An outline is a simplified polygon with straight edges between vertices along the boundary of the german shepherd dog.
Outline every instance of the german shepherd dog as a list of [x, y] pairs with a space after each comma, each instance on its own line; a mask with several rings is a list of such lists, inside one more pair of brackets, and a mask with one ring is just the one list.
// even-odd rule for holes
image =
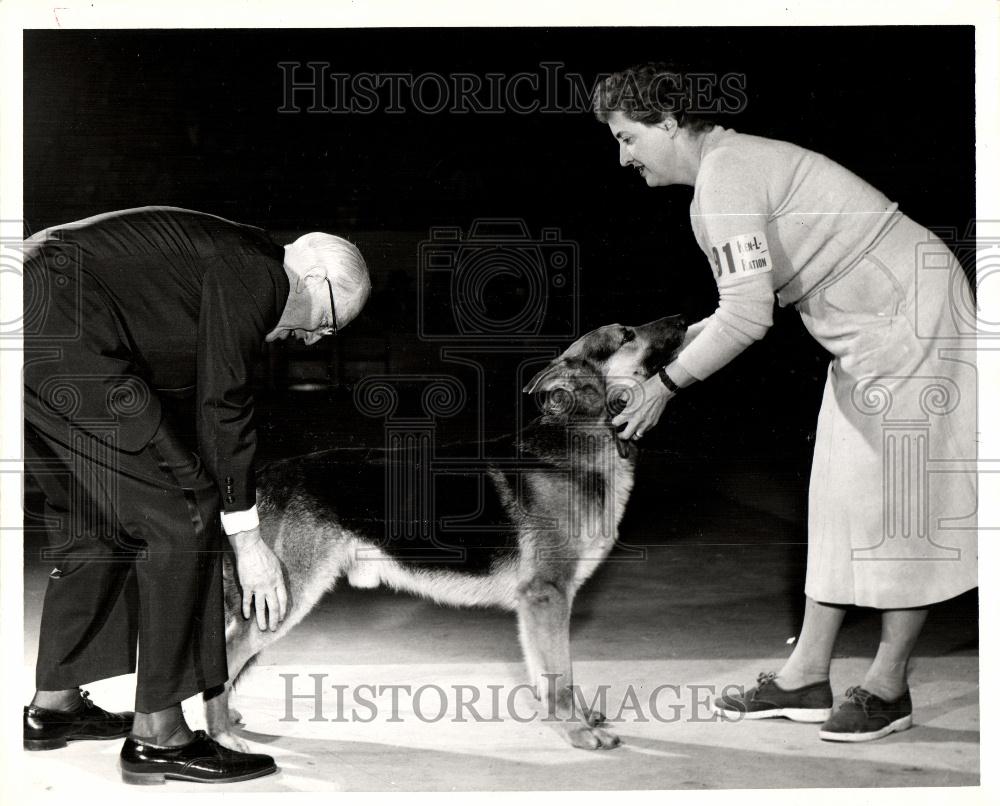
[[[515, 436], [488, 443], [487, 454], [506, 457], [472, 473], [446, 471], [433, 477], [430, 496], [436, 506], [429, 526], [430, 540], [421, 546], [386, 529], [387, 509], [414, 502], [386, 500], [387, 469], [402, 459], [388, 451], [329, 450], [273, 463], [261, 469], [257, 480], [261, 533], [283, 565], [290, 600], [285, 620], [275, 632], [263, 631], [241, 615], [241, 594], [230, 564], [225, 576], [229, 681], [235, 681], [259, 652], [299, 623], [342, 576], [354, 587], [387, 586], [451, 605], [497, 607], [517, 612], [520, 642], [535, 695], [547, 709], [546, 718], [573, 746], [590, 750], [616, 747], [620, 740], [603, 725], [604, 715], [579, 708], [573, 698], [569, 628], [572, 602], [579, 588], [611, 551], [633, 482], [634, 447], [619, 440], [610, 419], [639, 384], [668, 362], [683, 344], [686, 328], [680, 317], [669, 317], [636, 327], [608, 324], [581, 337], [529, 382], [523, 391], [535, 395], [542, 413]], [[227, 706], [233, 683], [205, 702], [208, 732], [222, 743], [241, 750], [247, 746], [232, 732], [240, 715]], [[447, 528], [447, 508], [475, 509], [478, 500], [477, 524]], [[419, 502], [415, 513], [404, 527], [420, 520]], [[447, 453], [446, 446], [434, 451], [436, 459]]]

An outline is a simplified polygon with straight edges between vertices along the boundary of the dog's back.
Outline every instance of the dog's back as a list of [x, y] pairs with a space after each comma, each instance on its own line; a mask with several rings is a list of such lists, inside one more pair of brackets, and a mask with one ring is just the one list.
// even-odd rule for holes
[[[274, 463], [262, 469], [257, 482], [262, 532], [285, 564], [294, 609], [330, 589], [343, 576], [354, 587], [388, 586], [456, 606], [493, 606], [516, 609], [519, 568], [540, 561], [574, 564], [578, 560], [600, 561], [614, 543], [614, 530], [631, 486], [631, 461], [596, 461], [594, 438], [606, 442], [599, 451], [606, 460], [615, 454], [605, 428], [590, 429], [587, 450], [572, 446], [565, 423], [535, 421], [518, 440], [506, 437], [480, 445], [448, 445], [415, 454], [410, 450], [331, 450]], [[576, 576], [576, 567], [566, 569], [570, 580]]]

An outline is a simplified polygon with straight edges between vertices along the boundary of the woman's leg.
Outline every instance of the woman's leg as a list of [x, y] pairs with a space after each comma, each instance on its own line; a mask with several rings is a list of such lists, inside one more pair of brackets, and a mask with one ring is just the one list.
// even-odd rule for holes
[[757, 685], [748, 690], [740, 690], [740, 694], [725, 693], [714, 701], [713, 711], [723, 716], [756, 719], [782, 717], [801, 722], [822, 722], [829, 719], [832, 711], [833, 696], [829, 681], [829, 670], [833, 647], [845, 614], [845, 608], [821, 603], [807, 596], [803, 627], [794, 650], [778, 674], [762, 673], [758, 678]]
[[928, 609], [903, 609], [882, 611], [882, 633], [877, 654], [862, 683], [863, 688], [884, 700], [894, 701], [904, 694], [908, 687], [906, 676], [908, 661], [928, 614]]
[[906, 679], [907, 663], [927, 614], [927, 609], [882, 610], [882, 635], [877, 655], [864, 679], [860, 688], [854, 687], [848, 690], [848, 696], [836, 713], [821, 726], [819, 733], [820, 738], [827, 741], [858, 742], [877, 740], [891, 733], [908, 729], [912, 726], [912, 704]]
[[778, 674], [776, 680], [781, 688], [788, 690], [828, 680], [833, 647], [846, 611], [843, 607], [820, 603], [807, 596], [802, 630], [795, 645], [795, 649]]

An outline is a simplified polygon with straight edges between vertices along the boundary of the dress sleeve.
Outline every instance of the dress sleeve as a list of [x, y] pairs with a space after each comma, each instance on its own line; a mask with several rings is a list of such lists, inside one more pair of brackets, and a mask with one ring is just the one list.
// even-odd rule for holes
[[677, 360], [684, 369], [698, 379], [703, 379], [724, 366], [755, 341], [763, 337], [773, 322], [774, 291], [772, 258], [768, 247], [766, 229], [769, 209], [765, 182], [755, 166], [730, 148], [721, 148], [708, 154], [700, 168], [692, 209], [692, 225], [696, 238], [711, 263], [719, 293], [717, 310], [707, 319], [703, 331], [678, 355]]
[[256, 498], [254, 460], [257, 442], [253, 419], [254, 402], [251, 378], [254, 363], [261, 353], [265, 335], [277, 319], [273, 301], [274, 289], [264, 258], [253, 255], [232, 255], [213, 258], [203, 279], [198, 338], [198, 440], [201, 457], [219, 488], [223, 512], [248, 510], [254, 506]]

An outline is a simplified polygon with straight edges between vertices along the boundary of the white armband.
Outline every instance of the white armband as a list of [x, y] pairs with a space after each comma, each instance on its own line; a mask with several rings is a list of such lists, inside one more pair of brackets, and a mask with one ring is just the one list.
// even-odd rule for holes
[[736, 236], [712, 246], [711, 250], [717, 284], [721, 287], [757, 275], [769, 272], [773, 270], [765, 233], [761, 230]]

